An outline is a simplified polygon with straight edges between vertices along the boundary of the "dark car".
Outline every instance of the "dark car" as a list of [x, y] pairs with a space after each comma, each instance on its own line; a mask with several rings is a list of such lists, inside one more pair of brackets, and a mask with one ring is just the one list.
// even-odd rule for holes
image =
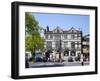
[[35, 62], [42, 62], [43, 61], [43, 57], [42, 53], [38, 52], [40, 53], [35, 53]]
[[75, 61], [80, 61], [80, 57], [78, 56], [79, 57], [75, 57]]
[[73, 62], [73, 58], [72, 57], [68, 57], [68, 62]]

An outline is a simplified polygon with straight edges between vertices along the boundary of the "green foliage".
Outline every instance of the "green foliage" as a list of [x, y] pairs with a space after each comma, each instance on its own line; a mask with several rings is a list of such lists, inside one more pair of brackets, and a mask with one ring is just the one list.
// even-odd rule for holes
[[28, 51], [32, 51], [33, 49], [33, 44], [35, 44], [31, 41], [33, 41], [32, 36], [27, 36], [25, 39], [25, 49]]
[[[25, 15], [25, 25], [26, 33], [30, 34], [31, 35], [35, 32], [37, 31], [38, 33], [39, 25], [38, 27], [38, 23], [33, 15], [32, 17], [32, 14], [27, 12], [26, 12]], [[34, 31], [34, 32], [33, 33], [33, 31]]]
[[44, 39], [40, 36], [40, 32], [42, 29], [40, 26], [39, 28], [38, 21], [36, 21], [35, 17], [30, 13], [26, 13], [25, 16], [25, 37], [26, 35], [25, 40], [25, 50], [27, 51], [31, 51], [32, 53], [36, 51], [35, 50], [39, 49], [43, 49], [44, 47]]

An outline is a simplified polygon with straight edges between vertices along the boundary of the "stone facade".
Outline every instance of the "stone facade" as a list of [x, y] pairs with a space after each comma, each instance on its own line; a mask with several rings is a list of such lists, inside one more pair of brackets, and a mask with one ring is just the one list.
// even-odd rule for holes
[[45, 46], [44, 46], [46, 50], [51, 50], [51, 51], [55, 50], [56, 51], [60, 51], [64, 54], [66, 55], [64, 56], [73, 56], [71, 57], [80, 56], [78, 55], [82, 54], [82, 31], [80, 29], [78, 30], [73, 27], [68, 30], [64, 30], [59, 27], [57, 27], [53, 30], [52, 31], [48, 29], [50, 28], [48, 26], [44, 33], [45, 39]]
[[84, 61], [89, 61], [89, 45], [90, 47], [89, 42], [89, 37], [90, 39], [89, 35], [90, 37], [89, 33], [88, 35], [83, 36], [82, 44], [83, 54], [84, 58], [85, 57]]

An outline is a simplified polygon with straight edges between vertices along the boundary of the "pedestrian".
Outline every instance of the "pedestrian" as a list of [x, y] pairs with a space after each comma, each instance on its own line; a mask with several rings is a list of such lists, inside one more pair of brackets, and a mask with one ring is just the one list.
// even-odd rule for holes
[[50, 52], [48, 50], [46, 53], [46, 60], [49, 61], [50, 59]]
[[54, 52], [50, 53], [50, 61], [53, 62], [53, 53]]
[[25, 67], [28, 68], [29, 68], [29, 64], [27, 59], [25, 62]]
[[60, 51], [59, 54], [59, 62], [62, 62], [61, 53]]
[[83, 67], [84, 63], [84, 62], [82, 62], [81, 64]]
[[81, 54], [81, 64], [83, 67], [84, 63], [83, 57], [84, 59], [83, 54]]
[[29, 62], [28, 55], [29, 54], [26, 54], [25, 57], [25, 67], [28, 68], [29, 68], [29, 63], [28, 60]]
[[56, 52], [54, 50], [52, 53], [52, 59], [54, 63], [56, 60]]

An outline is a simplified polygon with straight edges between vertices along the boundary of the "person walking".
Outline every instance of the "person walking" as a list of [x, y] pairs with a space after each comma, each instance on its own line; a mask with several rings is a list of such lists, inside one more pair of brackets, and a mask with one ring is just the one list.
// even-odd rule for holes
[[83, 66], [84, 65], [83, 54], [81, 54], [81, 65]]

